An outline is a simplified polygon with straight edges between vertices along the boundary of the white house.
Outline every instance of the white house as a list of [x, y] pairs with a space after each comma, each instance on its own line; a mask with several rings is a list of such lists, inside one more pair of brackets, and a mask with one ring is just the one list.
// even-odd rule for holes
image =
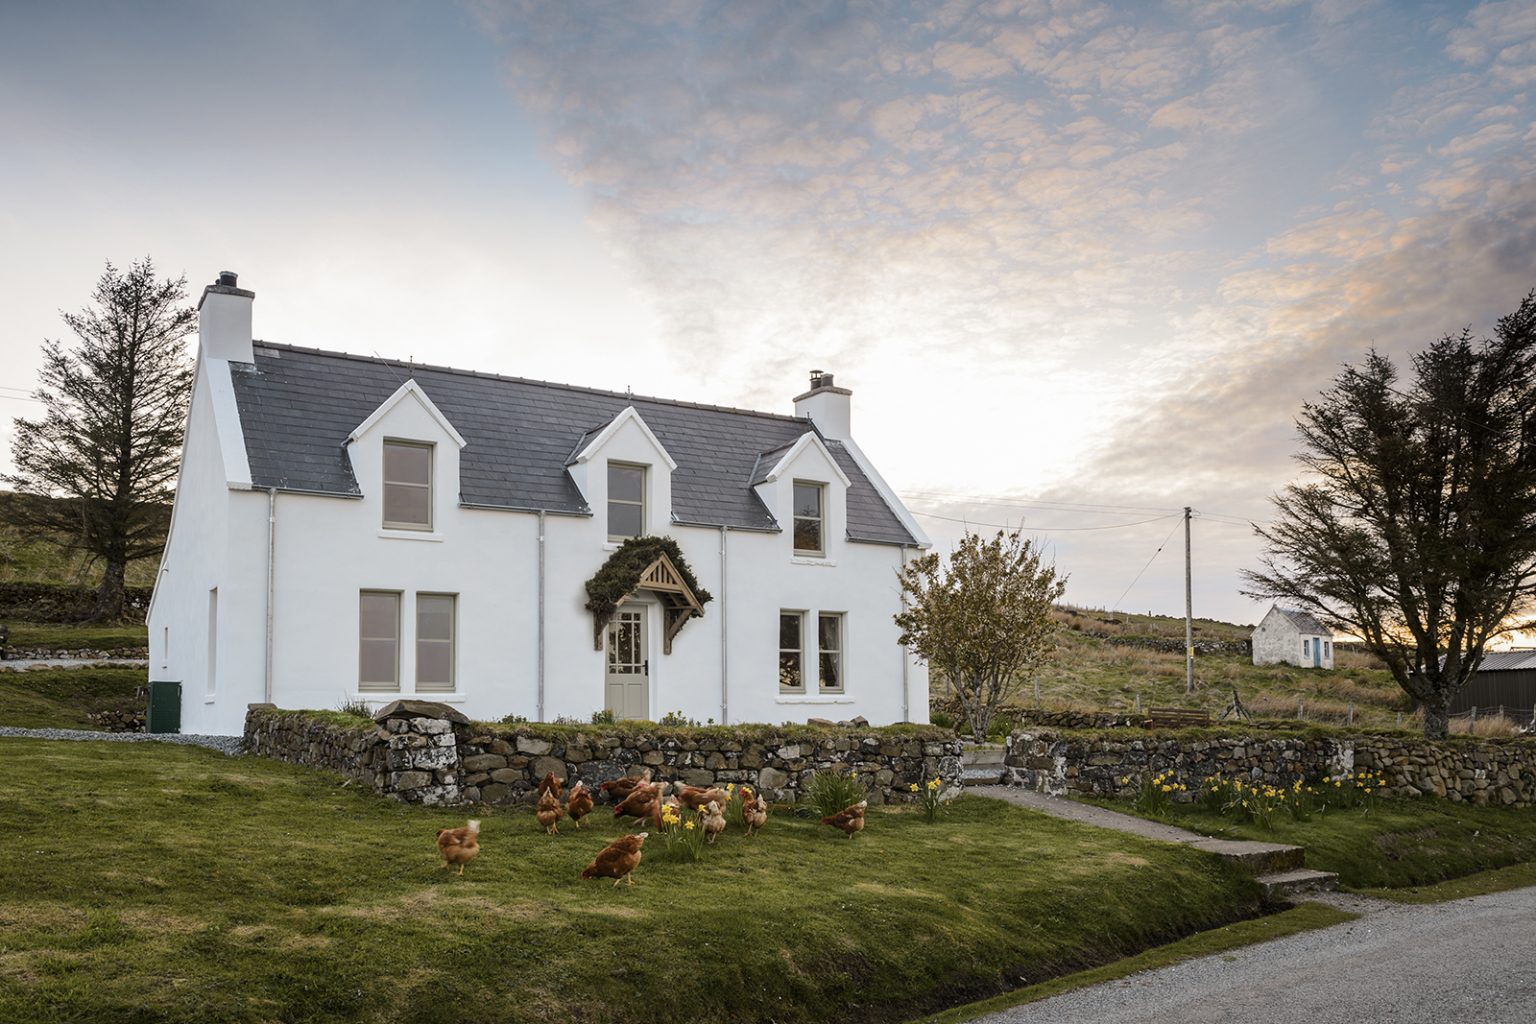
[[1330, 668], [1334, 667], [1333, 633], [1309, 612], [1285, 609], [1273, 606], [1255, 629], [1252, 636], [1252, 659], [1254, 665], [1287, 664], [1307, 668]]
[[[181, 682], [184, 732], [238, 734], [248, 703], [267, 701], [288, 707], [334, 708], [346, 699], [379, 703], [414, 695], [454, 704], [473, 719], [588, 717], [604, 707], [623, 717], [655, 719], [670, 711], [717, 722], [866, 718], [874, 723], [927, 722], [927, 669], [898, 644], [896, 572], [929, 541], [850, 436], [850, 392], [817, 372], [790, 416], [667, 400], [252, 341], [252, 294], [226, 272], [202, 294], [195, 386], [170, 534], [148, 616], [152, 678]], [[690, 592], [677, 568], [663, 559], [603, 624], [587, 608], [586, 583], [628, 537], [672, 537], [710, 602]]]

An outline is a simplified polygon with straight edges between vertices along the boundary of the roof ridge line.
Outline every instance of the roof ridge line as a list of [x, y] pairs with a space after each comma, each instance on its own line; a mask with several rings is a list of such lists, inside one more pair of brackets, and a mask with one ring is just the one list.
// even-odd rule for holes
[[498, 380], [541, 387], [672, 406], [753, 416], [795, 423], [810, 424], [810, 418], [760, 410], [613, 391], [599, 388], [433, 364], [400, 361], [380, 356], [372, 356], [255, 339], [252, 345], [360, 361], [389, 366], [397, 369], [426, 370], [476, 378]]

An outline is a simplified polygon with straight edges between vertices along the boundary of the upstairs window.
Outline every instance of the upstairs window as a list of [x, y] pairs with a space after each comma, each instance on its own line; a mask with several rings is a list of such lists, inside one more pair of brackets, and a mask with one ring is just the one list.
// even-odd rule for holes
[[820, 556], [824, 554], [825, 485], [817, 483], [795, 481], [793, 485], [793, 542], [795, 555]]
[[608, 462], [608, 535], [611, 541], [643, 536], [645, 519], [646, 466], [614, 462]]
[[396, 529], [432, 530], [432, 505], [433, 449], [431, 445], [404, 441], [386, 440], [383, 447], [383, 526]]
[[804, 612], [784, 611], [779, 614], [779, 672], [780, 692], [790, 694], [804, 694], [803, 636]]

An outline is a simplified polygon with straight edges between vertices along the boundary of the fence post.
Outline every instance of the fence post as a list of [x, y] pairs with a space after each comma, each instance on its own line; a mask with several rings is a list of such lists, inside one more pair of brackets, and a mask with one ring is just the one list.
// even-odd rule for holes
[[1402, 726], [1403, 716], [1401, 712], [1398, 712], [1396, 716], [1396, 728], [1401, 730]]
[[1304, 715], [1304, 701], [1298, 699], [1298, 705], [1296, 717], [1299, 720], [1303, 719]]
[[1041, 706], [1041, 701], [1040, 682], [1038, 674], [1036, 674], [1033, 681], [1034, 699], [1035, 706], [1038, 710]]
[[1346, 724], [1351, 725], [1353, 724], [1354, 716], [1354, 704], [1351, 702], [1348, 707]]
[[1470, 711], [1470, 723], [1475, 726], [1477, 719], [1477, 714], [1478, 708], [1474, 704]]
[[1141, 701], [1141, 696], [1138, 690], [1135, 695], [1135, 713], [1140, 714], [1142, 710]]

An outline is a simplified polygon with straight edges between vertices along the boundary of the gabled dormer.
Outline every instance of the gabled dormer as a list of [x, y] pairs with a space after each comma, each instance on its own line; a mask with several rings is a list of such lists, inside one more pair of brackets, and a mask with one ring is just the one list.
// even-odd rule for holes
[[816, 431], [806, 431], [794, 443], [760, 454], [752, 483], [753, 488], [787, 535], [787, 555], [797, 560], [818, 562], [831, 561], [846, 538], [847, 493], [850, 481]]
[[414, 379], [406, 381], [347, 436], [346, 447], [352, 470], [370, 517], [382, 536], [404, 539], [440, 539], [442, 525], [459, 500], [459, 460], [464, 438]]
[[678, 465], [635, 408], [629, 405], [605, 424], [583, 434], [567, 464], [567, 470], [612, 544], [631, 537], [666, 534], [673, 520], [672, 511], [671, 475]]

